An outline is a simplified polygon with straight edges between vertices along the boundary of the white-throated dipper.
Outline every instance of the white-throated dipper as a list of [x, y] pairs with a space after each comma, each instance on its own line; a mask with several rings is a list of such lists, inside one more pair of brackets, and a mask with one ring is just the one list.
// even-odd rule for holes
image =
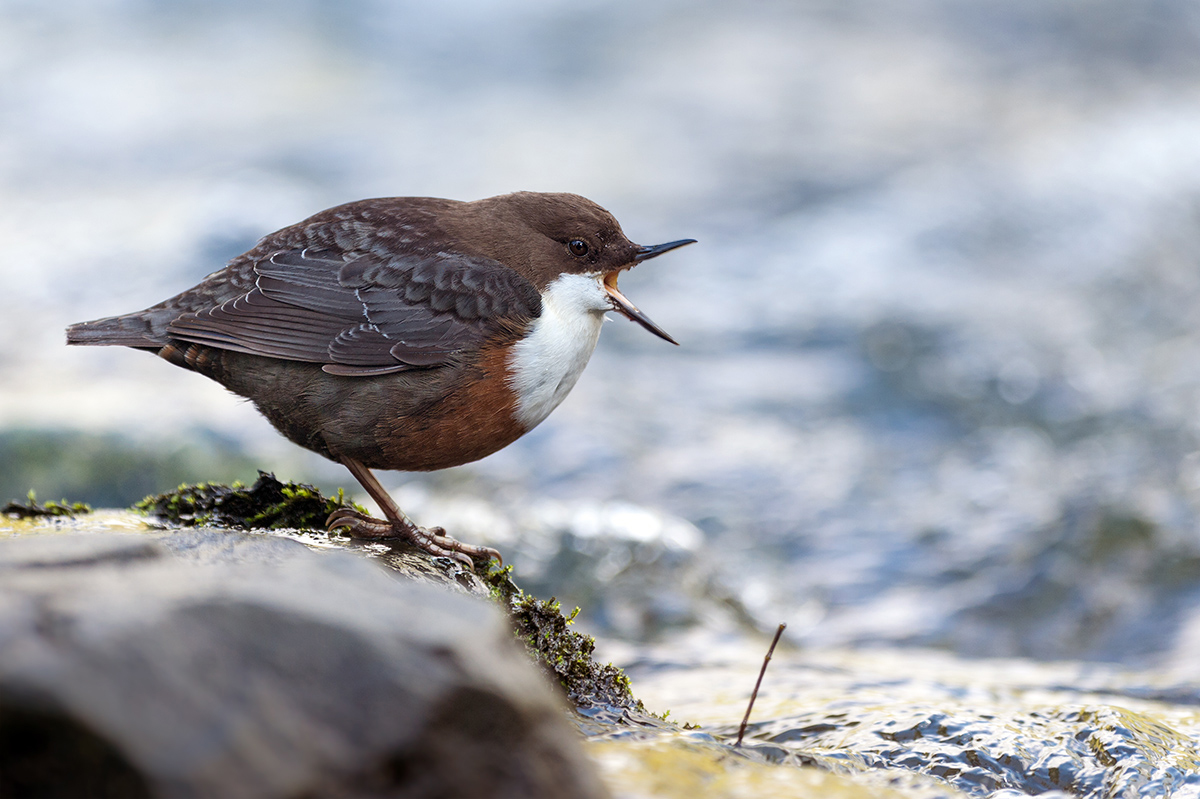
[[67, 329], [67, 344], [127, 346], [154, 352], [175, 365], [203, 374], [247, 399], [289, 440], [345, 465], [384, 512], [382, 521], [343, 507], [326, 522], [363, 538], [403, 537], [427, 552], [471, 564], [471, 556], [500, 557], [494, 549], [459, 542], [439, 528], [421, 529], [403, 514], [369, 469], [428, 471], [464, 464], [497, 452], [539, 424], [570, 392], [594, 350], [605, 313], [614, 309], [669, 342], [675, 342], [617, 290], [617, 275], [638, 263], [695, 241], [686, 239], [648, 247], [631, 243], [609, 211], [574, 194], [520, 192], [471, 202], [431, 198], [381, 198], [340, 205], [269, 235], [196, 286], [143, 311], [73, 325]]

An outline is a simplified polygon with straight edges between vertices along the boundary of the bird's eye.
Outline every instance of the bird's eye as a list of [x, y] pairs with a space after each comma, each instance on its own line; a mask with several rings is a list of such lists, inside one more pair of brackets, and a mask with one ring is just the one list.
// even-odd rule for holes
[[582, 257], [588, 254], [589, 250], [588, 244], [583, 239], [573, 239], [568, 242], [569, 253], [577, 257]]

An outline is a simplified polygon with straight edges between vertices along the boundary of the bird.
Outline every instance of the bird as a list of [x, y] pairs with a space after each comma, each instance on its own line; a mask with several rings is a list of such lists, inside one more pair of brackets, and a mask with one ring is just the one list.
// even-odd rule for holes
[[375, 198], [338, 205], [270, 234], [189, 289], [144, 310], [70, 325], [67, 344], [124, 346], [152, 352], [172, 364], [203, 375], [250, 402], [289, 441], [343, 465], [381, 509], [383, 520], [342, 506], [325, 523], [329, 530], [343, 528], [355, 539], [402, 539], [433, 556], [448, 557], [470, 568], [474, 558], [504, 562], [496, 549], [458, 541], [440, 527], [421, 528], [404, 514], [371, 470], [425, 472], [470, 463], [502, 449], [541, 423], [570, 392], [593, 353], [606, 312], [615, 311], [667, 342], [678, 343], [625, 297], [616, 284], [622, 271], [696, 241], [688, 238], [645, 247], [629, 241], [612, 213], [580, 195], [523, 191], [472, 201], [422, 197]]

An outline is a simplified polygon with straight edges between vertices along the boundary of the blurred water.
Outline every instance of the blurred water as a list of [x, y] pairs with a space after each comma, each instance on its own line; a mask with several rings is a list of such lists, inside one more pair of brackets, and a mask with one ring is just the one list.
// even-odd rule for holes
[[[1114, 0], [764, 2], [467, 2], [444, 4], [137, 1], [0, 3], [0, 268], [7, 299], [0, 320], [0, 427], [65, 427], [153, 438], [197, 429], [241, 440], [266, 463], [318, 469], [218, 387], [136, 352], [64, 349], [65, 324], [146, 306], [190, 284], [265, 233], [331, 204], [374, 195], [427, 194], [468, 199], [519, 189], [578, 191], [609, 207], [642, 244], [692, 236], [702, 243], [640, 268], [622, 281], [628, 295], [684, 344], [675, 350], [620, 320], [611, 324], [585, 378], [550, 421], [506, 452], [426, 484], [486, 500], [493, 516], [622, 502], [691, 522], [703, 535], [684, 582], [767, 625], [788, 618], [794, 642], [825, 645], [879, 643], [945, 646], [964, 654], [1189, 663], [1200, 642], [1200, 449], [1193, 411], [1200, 399], [1200, 269], [1200, 9], [1182, 0], [1132, 5]], [[587, 581], [546, 587], [595, 599], [617, 563], [572, 532], [569, 546], [605, 565]], [[652, 636], [654, 625], [621, 626], [615, 609], [599, 630]], [[535, 574], [541, 545], [513, 541]], [[664, 612], [664, 617], [704, 624], [710, 614]], [[571, 525], [538, 522], [555, 537]]]

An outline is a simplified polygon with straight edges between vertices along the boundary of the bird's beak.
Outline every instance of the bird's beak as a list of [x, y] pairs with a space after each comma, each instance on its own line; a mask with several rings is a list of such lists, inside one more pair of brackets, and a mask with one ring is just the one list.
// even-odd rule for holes
[[[621, 269], [605, 274], [603, 282], [604, 288], [613, 303], [614, 309], [631, 320], [636, 322], [653, 334], [673, 344], [679, 345], [674, 339], [642, 312], [618, 290], [617, 281]], [[635, 263], [652, 258], [672, 250], [696, 242], [690, 238], [658, 245], [639, 247], [634, 257]]]
[[614, 309], [630, 319], [636, 322], [655, 335], [673, 344], [679, 345], [674, 339], [642, 312], [617, 289], [617, 279], [620, 272], [614, 271], [605, 275], [603, 282], [604, 288], [613, 303]]
[[639, 247], [634, 258], [634, 262], [640, 262], [663, 254], [670, 251], [697, 242], [693, 239], [684, 239], [662, 244]]

